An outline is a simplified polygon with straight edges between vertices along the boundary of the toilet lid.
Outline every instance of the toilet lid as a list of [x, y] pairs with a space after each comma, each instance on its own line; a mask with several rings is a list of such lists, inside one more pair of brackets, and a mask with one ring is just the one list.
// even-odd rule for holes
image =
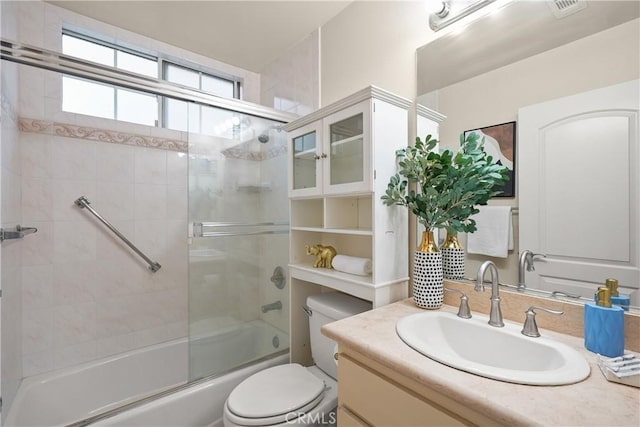
[[324, 382], [315, 376], [299, 364], [287, 364], [270, 368], [259, 372], [244, 380], [232, 391], [227, 400], [227, 408], [235, 415], [245, 418], [267, 418], [287, 415], [292, 412], [297, 412], [315, 402], [314, 406], [319, 402], [325, 387]]

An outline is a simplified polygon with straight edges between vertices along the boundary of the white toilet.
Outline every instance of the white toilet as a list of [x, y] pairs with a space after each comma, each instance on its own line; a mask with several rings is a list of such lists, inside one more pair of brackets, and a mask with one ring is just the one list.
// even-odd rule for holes
[[272, 367], [257, 373], [246, 379], [233, 390], [225, 402], [223, 423], [226, 427], [255, 426], [296, 426], [331, 425], [336, 423], [337, 392], [337, 367], [334, 355], [336, 348], [336, 343], [321, 334], [320, 328], [325, 324], [372, 309], [371, 303], [337, 292], [332, 292], [309, 296], [306, 303], [311, 312], [309, 320], [311, 348], [314, 366], [306, 367], [293, 363]]

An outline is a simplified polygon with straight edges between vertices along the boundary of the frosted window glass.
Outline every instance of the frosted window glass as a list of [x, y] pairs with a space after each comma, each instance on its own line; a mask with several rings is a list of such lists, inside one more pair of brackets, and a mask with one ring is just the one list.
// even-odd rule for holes
[[166, 79], [167, 81], [183, 85], [189, 87], [198, 89], [200, 85], [199, 73], [180, 67], [170, 64], [167, 65]]
[[63, 111], [100, 117], [114, 119], [114, 89], [113, 87], [65, 76], [62, 79], [63, 87], [63, 94], [62, 107]]
[[166, 99], [165, 126], [170, 129], [183, 131], [187, 131], [189, 122], [188, 119], [188, 111], [187, 102], [173, 99]]
[[94, 43], [66, 35], [62, 35], [62, 45], [63, 53], [69, 55], [81, 58], [104, 65], [115, 66], [114, 61], [114, 49], [110, 48]]
[[156, 96], [121, 89], [117, 89], [117, 98], [118, 102], [117, 115], [117, 120], [119, 120], [152, 126], [155, 126], [158, 113], [158, 106]]
[[139, 56], [130, 54], [122, 51], [117, 51], [117, 68], [156, 78], [158, 77], [158, 63], [154, 60], [147, 59]]
[[202, 90], [220, 96], [224, 97], [233, 98], [234, 94], [234, 85], [232, 81], [227, 80], [206, 75], [202, 75]]
[[188, 128], [189, 132], [197, 133], [201, 133], [200, 110], [200, 106], [196, 104], [192, 103], [188, 103]]

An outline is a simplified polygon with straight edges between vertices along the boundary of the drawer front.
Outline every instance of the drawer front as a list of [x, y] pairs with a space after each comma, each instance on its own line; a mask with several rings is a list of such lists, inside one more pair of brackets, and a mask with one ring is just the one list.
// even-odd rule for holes
[[350, 411], [350, 410], [343, 406], [339, 406], [337, 414], [338, 414], [338, 426], [343, 427], [368, 427], [369, 425], [357, 416]]
[[[347, 408], [360, 418], [373, 426], [431, 426], [462, 426], [467, 425], [459, 419], [420, 397], [416, 394], [382, 377], [341, 353], [338, 365], [339, 404]], [[344, 424], [348, 425], [363, 425], [361, 424]]]

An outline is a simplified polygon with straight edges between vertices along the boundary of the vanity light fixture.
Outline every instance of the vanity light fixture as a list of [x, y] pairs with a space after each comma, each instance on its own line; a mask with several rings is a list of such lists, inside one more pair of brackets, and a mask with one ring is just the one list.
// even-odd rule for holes
[[440, 8], [429, 15], [429, 27], [434, 31], [440, 30], [456, 22], [495, 1], [496, 0], [478, 0], [474, 1], [458, 0], [443, 0]]

